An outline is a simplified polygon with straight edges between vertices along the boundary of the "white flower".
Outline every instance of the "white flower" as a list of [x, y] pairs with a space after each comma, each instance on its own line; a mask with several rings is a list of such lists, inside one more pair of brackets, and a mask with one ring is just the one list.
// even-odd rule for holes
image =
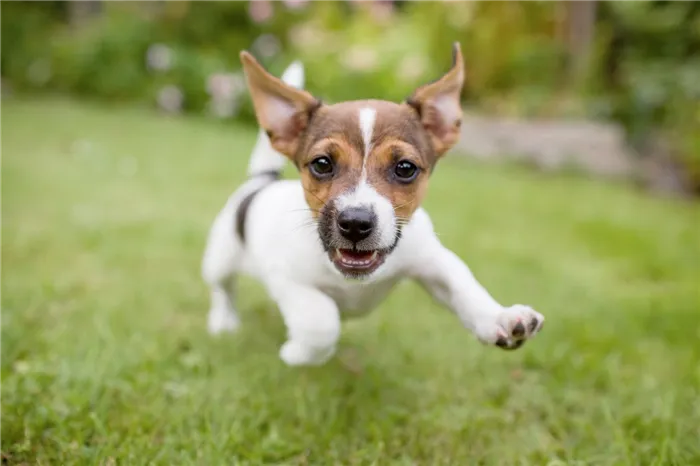
[[236, 115], [239, 109], [239, 102], [234, 99], [220, 99], [212, 98], [209, 103], [208, 107], [211, 114], [218, 118], [228, 118], [232, 117]]
[[48, 83], [52, 75], [51, 63], [46, 59], [37, 59], [30, 64], [26, 72], [27, 78], [33, 85], [42, 86]]
[[172, 67], [173, 61], [173, 57], [172, 50], [167, 46], [163, 44], [154, 44], [149, 47], [146, 54], [146, 64], [149, 69], [159, 71], [167, 71]]
[[246, 82], [243, 73], [239, 72], [237, 73], [232, 73], [229, 75], [233, 85], [235, 94], [240, 95], [246, 91]]
[[218, 99], [229, 100], [237, 98], [239, 95], [245, 91], [245, 79], [241, 73], [218, 73], [210, 76], [207, 82], [207, 93], [211, 96]]
[[397, 69], [397, 77], [404, 82], [411, 83], [416, 81], [423, 77], [426, 71], [428, 66], [426, 58], [422, 55], [411, 55], [413, 56], [408, 56], [401, 60]]
[[267, 0], [251, 0], [248, 11], [251, 19], [256, 23], [261, 23], [265, 22], [271, 18], [273, 14], [273, 7], [271, 2]]
[[236, 115], [239, 109], [239, 98], [245, 90], [245, 79], [241, 73], [218, 73], [210, 76], [207, 82], [207, 92], [211, 97], [208, 106], [210, 113], [218, 118], [228, 118]]
[[344, 65], [348, 68], [355, 71], [371, 71], [376, 67], [378, 60], [377, 52], [373, 49], [368, 47], [355, 46], [349, 50], [343, 59]]
[[270, 58], [274, 56], [280, 52], [281, 46], [280, 41], [274, 35], [270, 34], [263, 34], [254, 41], [251, 48], [261, 56], [265, 58]]
[[386, 1], [378, 0], [380, 1], [375, 1], [370, 4], [370, 13], [375, 20], [379, 22], [385, 22], [389, 20], [393, 16], [394, 10], [393, 3], [390, 1]]
[[303, 8], [307, 5], [308, 1], [309, 0], [284, 0], [284, 4], [290, 9], [299, 9]]
[[184, 102], [184, 94], [177, 86], [169, 85], [162, 88], [157, 95], [157, 101], [159, 108], [169, 113], [178, 113], [182, 110], [182, 106]]
[[309, 48], [322, 45], [324, 42], [328, 42], [333, 39], [319, 27], [311, 23], [304, 23], [290, 28], [288, 35], [289, 39], [296, 47], [303, 48]]

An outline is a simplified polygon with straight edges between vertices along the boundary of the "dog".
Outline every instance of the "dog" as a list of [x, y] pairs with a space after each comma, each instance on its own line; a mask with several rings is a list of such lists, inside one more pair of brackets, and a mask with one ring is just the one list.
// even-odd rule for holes
[[[464, 66], [459, 44], [453, 44], [453, 67], [438, 80], [418, 88], [404, 103], [367, 99], [326, 105], [303, 89], [304, 71], [299, 61], [292, 64], [279, 79], [268, 73], [247, 51], [241, 52], [240, 56], [260, 130], [258, 140], [249, 164], [248, 179], [231, 197], [212, 224], [202, 264], [202, 273], [212, 295], [207, 327], [212, 334], [235, 331], [240, 324], [235, 308], [235, 278], [241, 273], [258, 279], [277, 304], [287, 329], [287, 341], [282, 345], [278, 356], [289, 366], [322, 365], [334, 356], [343, 318], [364, 314], [375, 307], [401, 279], [415, 279], [436, 299], [448, 307], [481, 342], [505, 349], [516, 349], [542, 329], [544, 317], [530, 307], [518, 304], [504, 308], [479, 284], [463, 261], [439, 242], [428, 214], [420, 207], [434, 166], [458, 140], [461, 117], [460, 95], [464, 79]], [[300, 173], [300, 180], [279, 179], [287, 159], [292, 161]]]

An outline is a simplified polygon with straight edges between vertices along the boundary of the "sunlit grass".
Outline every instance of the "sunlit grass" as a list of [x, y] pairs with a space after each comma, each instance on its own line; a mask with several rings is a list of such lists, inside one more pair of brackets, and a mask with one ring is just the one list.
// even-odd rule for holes
[[339, 357], [321, 369], [288, 369], [276, 357], [285, 332], [276, 311], [257, 284], [245, 281], [240, 305], [244, 326], [238, 335], [212, 340], [205, 331], [207, 292], [199, 277], [199, 262], [208, 226], [228, 195], [243, 178], [255, 131], [198, 119], [168, 119], [143, 110], [93, 106], [72, 101], [38, 100], [2, 102], [2, 451], [9, 464], [129, 464], [407, 464], [502, 465], [589, 464], [593, 465], [700, 464], [700, 207], [691, 203], [653, 198], [624, 186], [613, 186], [569, 176], [546, 176], [516, 168], [479, 166], [454, 156], [442, 162], [434, 176], [426, 203], [444, 243], [455, 250], [500, 301], [530, 303], [548, 317], [543, 333], [516, 353], [483, 347], [449, 315], [412, 284], [401, 285], [373, 315], [346, 325]]

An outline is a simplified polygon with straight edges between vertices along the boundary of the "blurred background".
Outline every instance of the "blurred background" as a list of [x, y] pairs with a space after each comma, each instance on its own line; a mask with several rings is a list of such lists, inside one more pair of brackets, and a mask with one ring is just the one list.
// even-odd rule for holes
[[58, 92], [107, 101], [133, 101], [151, 105], [166, 113], [197, 113], [223, 120], [255, 122], [237, 57], [240, 49], [248, 49], [273, 72], [279, 74], [290, 61], [301, 58], [307, 69], [307, 88], [326, 101], [366, 98], [404, 99], [417, 86], [440, 75], [450, 64], [450, 43], [460, 40], [469, 72], [463, 98], [469, 113], [461, 148], [470, 155], [493, 158], [510, 156], [546, 169], [574, 169], [632, 179], [659, 190], [688, 194], [700, 193], [700, 2], [565, 2], [439, 2], [373, 1], [313, 2], [297, 0], [259, 2], [101, 2], [5, 2], [2, 6], [2, 82], [4, 95], [33, 92]]
[[[1, 2], [2, 156], [2, 464], [255, 464], [654, 465], [700, 465], [700, 234], [700, 2], [399, 2], [314, 2], [291, 0], [240, 2], [5, 2]], [[286, 333], [276, 306], [254, 280], [242, 279], [239, 309], [243, 324], [236, 336], [213, 338], [206, 333], [207, 290], [198, 273], [210, 222], [243, 178], [258, 133], [237, 55], [246, 48], [276, 75], [297, 58], [306, 65], [307, 89], [327, 102], [369, 98], [401, 100], [450, 68], [452, 42], [461, 42], [467, 70], [461, 141], [434, 173], [424, 204], [443, 243], [467, 262], [479, 280], [501, 303], [528, 303], [547, 317], [546, 329], [518, 352], [505, 352], [481, 345], [417, 285], [403, 284], [370, 316], [344, 326], [338, 357], [317, 370], [288, 370], [276, 356]]]

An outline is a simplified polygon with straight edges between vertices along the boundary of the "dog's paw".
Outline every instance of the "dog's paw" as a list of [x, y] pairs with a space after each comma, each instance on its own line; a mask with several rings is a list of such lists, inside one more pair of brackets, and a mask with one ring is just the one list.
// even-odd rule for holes
[[520, 347], [529, 339], [535, 336], [542, 328], [545, 320], [543, 315], [535, 311], [528, 306], [517, 304], [507, 308], [504, 308], [496, 318], [495, 325], [481, 336], [482, 341], [492, 344], [506, 350], [513, 350]]
[[232, 333], [236, 331], [240, 324], [239, 320], [233, 312], [227, 309], [211, 309], [208, 316], [207, 324], [208, 332], [212, 335], [218, 335], [224, 333]]
[[283, 344], [279, 354], [281, 359], [289, 366], [320, 366], [327, 362], [335, 354], [335, 347], [325, 348], [313, 348], [296, 341], [290, 340]]

